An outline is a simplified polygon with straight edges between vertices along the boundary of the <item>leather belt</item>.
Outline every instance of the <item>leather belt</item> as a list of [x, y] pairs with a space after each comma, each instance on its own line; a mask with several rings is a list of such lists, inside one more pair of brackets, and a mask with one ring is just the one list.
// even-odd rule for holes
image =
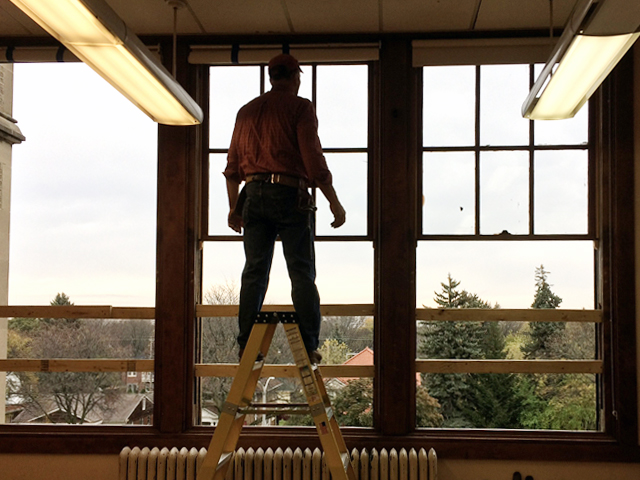
[[294, 188], [307, 189], [307, 184], [305, 180], [301, 178], [281, 174], [273, 173], [259, 173], [257, 174], [251, 174], [246, 176], [245, 181], [247, 183], [258, 181], [269, 183], [280, 184]]

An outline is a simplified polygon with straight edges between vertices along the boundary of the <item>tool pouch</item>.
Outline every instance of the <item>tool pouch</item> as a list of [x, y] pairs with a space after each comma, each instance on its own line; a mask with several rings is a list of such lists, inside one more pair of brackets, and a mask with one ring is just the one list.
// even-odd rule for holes
[[315, 212], [317, 209], [315, 202], [311, 194], [305, 189], [299, 188], [298, 192], [297, 211], [304, 213], [311, 212]]
[[245, 185], [240, 192], [238, 196], [234, 210], [234, 213], [240, 216], [242, 216], [243, 212], [243, 208], [247, 197], [246, 186], [247, 185]]

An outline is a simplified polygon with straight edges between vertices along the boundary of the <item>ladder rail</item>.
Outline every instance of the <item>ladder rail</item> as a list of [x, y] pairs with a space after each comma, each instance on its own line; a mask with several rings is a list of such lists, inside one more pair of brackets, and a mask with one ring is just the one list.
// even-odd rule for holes
[[[336, 420], [323, 380], [317, 365], [312, 365], [303, 343], [295, 313], [287, 312], [260, 312], [254, 324], [237, 372], [222, 410], [208, 450], [197, 476], [198, 480], [224, 480], [244, 424], [245, 415], [251, 413], [283, 413], [310, 414], [313, 418], [331, 475], [333, 480], [356, 480], [355, 471], [350, 460], [350, 456]], [[282, 322], [308, 404], [283, 404], [251, 403], [276, 327]]]

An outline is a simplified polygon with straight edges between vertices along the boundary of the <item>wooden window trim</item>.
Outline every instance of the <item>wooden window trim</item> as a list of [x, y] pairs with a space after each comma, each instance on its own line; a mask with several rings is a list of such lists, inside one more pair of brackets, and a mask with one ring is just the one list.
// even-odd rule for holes
[[[384, 320], [376, 323], [376, 403], [377, 429], [343, 428], [345, 439], [350, 448], [409, 447], [434, 447], [443, 458], [639, 462], [636, 382], [634, 221], [633, 214], [633, 152], [632, 111], [633, 65], [630, 56], [625, 57], [595, 97], [596, 118], [600, 125], [596, 146], [599, 158], [601, 188], [597, 210], [611, 213], [600, 219], [601, 233], [596, 263], [604, 277], [598, 296], [604, 314], [602, 348], [614, 353], [604, 358], [604, 368], [612, 376], [603, 393], [607, 413], [607, 431], [594, 433], [495, 431], [417, 430], [414, 426], [414, 392], [409, 388], [415, 375], [415, 307], [414, 276], [405, 269], [415, 265], [415, 257], [404, 250], [409, 245], [415, 248], [417, 230], [413, 208], [400, 216], [400, 228], [392, 219], [397, 210], [379, 201], [396, 193], [409, 205], [416, 199], [415, 185], [419, 148], [411, 132], [417, 121], [410, 104], [416, 93], [415, 71], [411, 69], [409, 37], [384, 37], [380, 64], [373, 67], [379, 75], [373, 87], [378, 108], [373, 112], [375, 132], [381, 132], [374, 156], [374, 240], [376, 244], [376, 316]], [[194, 322], [198, 294], [200, 246], [196, 236], [201, 220], [195, 206], [201, 204], [199, 159], [206, 157], [197, 147], [206, 135], [207, 125], [200, 127], [159, 127], [158, 254], [158, 302], [156, 306], [156, 406], [154, 427], [120, 427], [4, 425], [0, 428], [0, 448], [5, 453], [116, 454], [124, 446], [182, 445], [200, 447], [208, 445], [212, 428], [191, 426], [193, 390]], [[272, 446], [319, 446], [316, 433], [310, 428], [254, 428], [244, 429], [238, 447], [262, 446], [267, 432]], [[183, 82], [192, 93], [197, 93], [203, 70], [182, 63], [178, 67]], [[200, 83], [199, 99], [207, 102]], [[179, 58], [186, 57], [184, 44]], [[168, 41], [164, 51], [171, 51]], [[617, 395], [624, 388], [625, 396]]]

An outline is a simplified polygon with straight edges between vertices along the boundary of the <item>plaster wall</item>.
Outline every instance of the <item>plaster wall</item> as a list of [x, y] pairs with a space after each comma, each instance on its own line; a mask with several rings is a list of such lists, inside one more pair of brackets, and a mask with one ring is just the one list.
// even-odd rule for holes
[[[638, 480], [640, 476], [640, 464], [594, 463], [530, 462], [481, 461], [440, 459], [438, 465], [438, 480], [512, 480], [514, 472], [520, 472], [523, 478], [529, 475], [535, 480]], [[119, 457], [115, 455], [14, 455], [0, 454], [0, 479], [7, 480], [118, 480]]]
[[[640, 75], [640, 45], [637, 41], [633, 48], [634, 60], [634, 136], [635, 140], [634, 147], [634, 193], [635, 199], [634, 203], [635, 227], [635, 252], [636, 262], [635, 266], [636, 276], [635, 280], [636, 294], [636, 344], [637, 372], [638, 380], [637, 384], [638, 392], [638, 399], [640, 399], [640, 222], [640, 115]], [[640, 420], [640, 401], [638, 401], [638, 417]]]
[[[0, 137], [0, 305], [7, 305], [8, 299], [9, 246], [9, 216], [11, 173], [11, 152], [12, 144]], [[13, 77], [13, 67], [9, 64], [0, 64], [0, 112], [5, 116], [11, 117], [12, 109]], [[7, 358], [7, 319], [1, 318], [0, 323], [0, 358]], [[6, 373], [0, 371], [0, 423], [4, 423], [5, 415]]]

